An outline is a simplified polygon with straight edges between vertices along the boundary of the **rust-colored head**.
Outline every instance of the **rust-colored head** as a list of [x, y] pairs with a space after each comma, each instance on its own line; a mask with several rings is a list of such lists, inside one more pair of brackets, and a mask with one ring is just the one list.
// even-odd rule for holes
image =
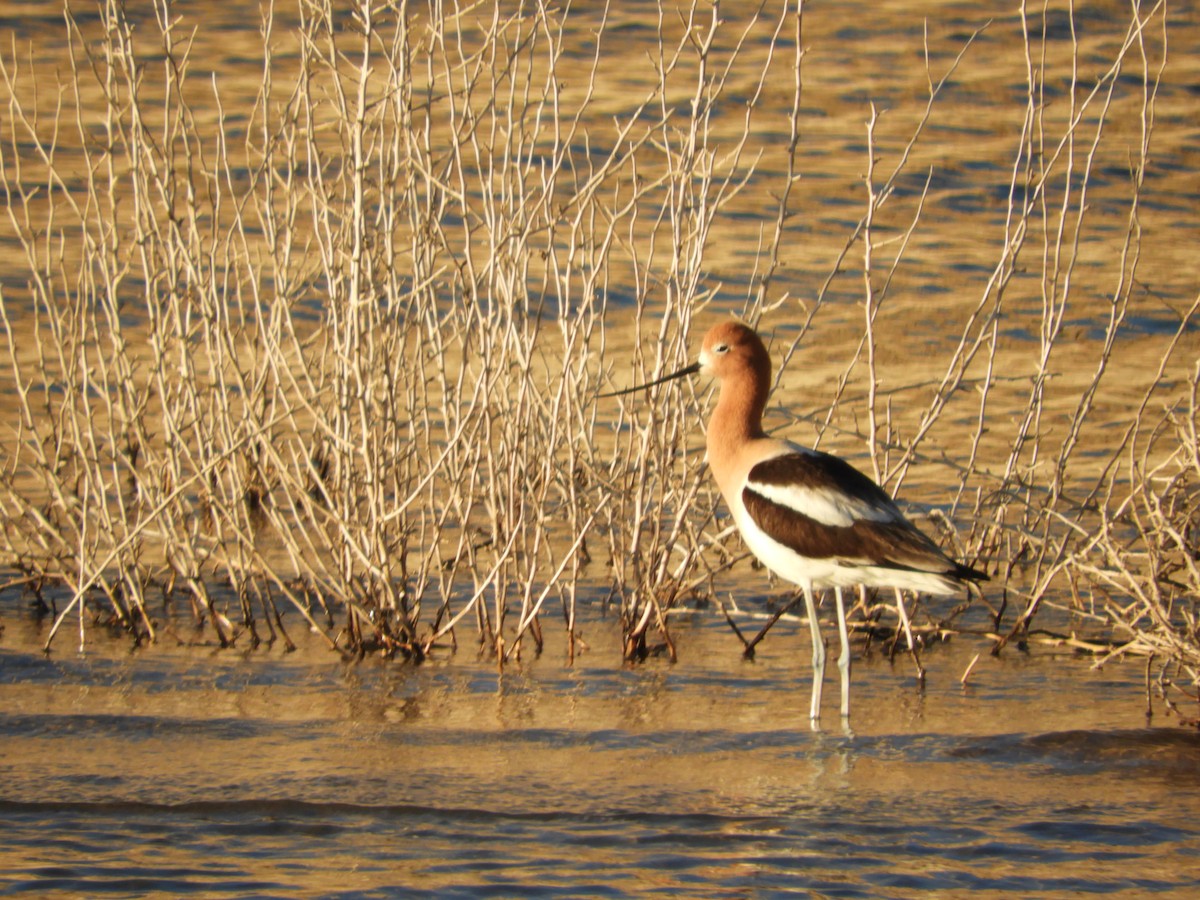
[[674, 379], [699, 373], [714, 377], [723, 383], [736, 384], [729, 394], [760, 415], [765, 405], [769, 387], [771, 368], [769, 356], [763, 342], [751, 328], [735, 320], [730, 320], [713, 327], [704, 338], [698, 362], [642, 385], [598, 395], [602, 397], [618, 396], [642, 390]]
[[763, 437], [761, 422], [768, 398], [771, 378], [771, 362], [765, 346], [757, 334], [747, 325], [731, 320], [713, 327], [704, 338], [699, 363], [701, 373], [716, 378], [720, 384], [720, 395], [708, 429], [708, 446], [710, 463], [727, 457], [732, 460], [742, 442]]
[[761, 384], [764, 390], [769, 384], [771, 369], [770, 359], [765, 346], [757, 334], [749, 327], [739, 322], [731, 320], [714, 326], [705, 336], [700, 355], [700, 371], [723, 381], [732, 378], [750, 378]]

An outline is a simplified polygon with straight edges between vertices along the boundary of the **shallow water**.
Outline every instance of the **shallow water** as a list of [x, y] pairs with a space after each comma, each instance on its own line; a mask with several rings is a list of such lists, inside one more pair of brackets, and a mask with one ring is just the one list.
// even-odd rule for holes
[[982, 646], [965, 637], [927, 651], [928, 687], [918, 690], [908, 659], [869, 654], [856, 664], [852, 732], [837, 722], [835, 680], [827, 687], [825, 731], [815, 732], [807, 724], [807, 639], [802, 623], [782, 622], [748, 663], [718, 613], [704, 611], [676, 621], [682, 659], [623, 668], [608, 640], [616, 624], [597, 613], [584, 627], [593, 648], [571, 667], [547, 655], [500, 674], [465, 651], [417, 668], [372, 660], [347, 665], [316, 645], [288, 654], [165, 645], [130, 655], [124, 642], [94, 640], [85, 656], [37, 654], [35, 623], [10, 606], [0, 650], [0, 893], [57, 896], [634, 896], [638, 895], [904, 897], [974, 893], [1016, 896], [1153, 893], [1184, 898], [1200, 890], [1200, 736], [1177, 727], [1147, 727], [1140, 705], [1142, 666], [1117, 663], [1097, 672], [1047, 652], [981, 658], [964, 689], [958, 677]]

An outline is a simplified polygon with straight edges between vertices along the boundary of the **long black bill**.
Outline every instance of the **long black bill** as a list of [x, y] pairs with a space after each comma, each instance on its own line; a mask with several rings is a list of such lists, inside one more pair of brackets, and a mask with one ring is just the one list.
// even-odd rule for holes
[[617, 391], [599, 394], [597, 398], [607, 398], [641, 391], [665, 382], [698, 373], [701, 367], [699, 361], [673, 373], [661, 377], [645, 384]]

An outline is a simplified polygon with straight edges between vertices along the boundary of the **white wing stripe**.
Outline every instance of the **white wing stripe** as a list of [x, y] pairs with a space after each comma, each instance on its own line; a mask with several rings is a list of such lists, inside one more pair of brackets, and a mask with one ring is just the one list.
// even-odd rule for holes
[[887, 522], [895, 519], [894, 512], [833, 488], [770, 484], [750, 480], [746, 485], [749, 489], [775, 503], [827, 526], [838, 527], [848, 527], [861, 520]]

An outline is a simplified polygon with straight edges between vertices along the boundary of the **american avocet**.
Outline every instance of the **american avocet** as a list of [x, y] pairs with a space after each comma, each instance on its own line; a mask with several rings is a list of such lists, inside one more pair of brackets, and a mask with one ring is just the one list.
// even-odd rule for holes
[[819, 720], [825, 653], [816, 613], [814, 588], [834, 588], [840, 643], [841, 715], [849, 716], [850, 650], [842, 588], [857, 585], [895, 588], [903, 611], [902, 589], [951, 596], [970, 582], [988, 580], [984, 573], [951, 560], [903, 515], [889, 496], [875, 482], [838, 457], [769, 437], [761, 428], [771, 380], [771, 363], [764, 343], [752, 329], [732, 320], [713, 327], [704, 338], [698, 362], [644, 385], [605, 396], [628, 393], [698, 372], [718, 379], [721, 391], [707, 429], [707, 460], [721, 493], [748, 548], [775, 574], [802, 587], [812, 639], [814, 675], [810, 716]]

